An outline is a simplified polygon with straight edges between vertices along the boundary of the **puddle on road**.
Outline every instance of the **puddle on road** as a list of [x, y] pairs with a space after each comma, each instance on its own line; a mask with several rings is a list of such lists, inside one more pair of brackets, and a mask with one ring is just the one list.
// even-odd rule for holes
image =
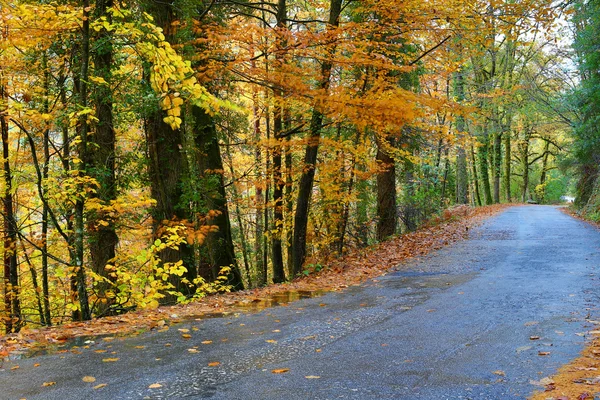
[[[231, 317], [247, 312], [251, 313], [263, 311], [268, 308], [285, 305], [292, 302], [304, 299], [308, 299], [322, 296], [328, 292], [324, 290], [304, 291], [291, 290], [276, 293], [264, 298], [258, 298], [251, 300], [241, 301], [234, 303], [232, 311], [215, 312], [189, 316], [178, 320], [170, 326], [175, 326], [181, 323], [192, 320], [199, 320]], [[11, 356], [11, 359], [22, 359], [45, 355], [86, 350], [85, 346], [93, 346], [94, 344], [102, 342], [104, 338], [114, 338], [115, 340], [137, 336], [142, 332], [138, 332], [116, 336], [113, 334], [106, 334], [78, 336], [61, 343], [26, 350], [21, 353], [16, 353]]]
[[315, 291], [288, 291], [276, 293], [266, 298], [258, 298], [253, 300], [243, 301], [236, 303], [235, 306], [243, 311], [256, 312], [261, 311], [267, 308], [284, 305], [286, 305], [291, 302], [304, 299], [308, 299], [322, 296], [328, 292], [324, 290], [317, 290]]

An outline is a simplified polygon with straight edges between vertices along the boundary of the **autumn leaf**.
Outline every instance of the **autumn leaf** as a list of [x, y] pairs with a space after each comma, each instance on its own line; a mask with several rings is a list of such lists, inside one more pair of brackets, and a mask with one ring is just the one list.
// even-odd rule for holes
[[286, 373], [290, 371], [289, 368], [284, 368], [280, 369], [273, 369], [271, 372], [275, 374], [281, 374]]
[[191, 348], [186, 350], [190, 353], [199, 353], [199, 351], [198, 350], [194, 348]]
[[216, 361], [212, 362], [210, 362], [209, 361], [208, 366], [213, 367], [220, 365], [220, 362]]
[[162, 385], [158, 383], [156, 383], [149, 385], [148, 388], [152, 389], [161, 388], [162, 386]]
[[119, 358], [105, 358], [101, 360], [104, 362], [115, 362], [119, 360]]
[[265, 340], [265, 342], [273, 344], [276, 344], [277, 342], [278, 341], [271, 339], [267, 339], [269, 340]]
[[96, 378], [92, 376], [84, 376], [82, 379], [82, 381], [88, 383], [92, 383], [96, 381]]
[[211, 344], [214, 343], [210, 340], [204, 340], [206, 341], [202, 341], [201, 343], [207, 345], [207, 344]]
[[101, 384], [99, 384], [93, 387], [93, 389], [98, 390], [96, 389], [100, 389], [107, 386], [107, 384], [105, 383]]
[[52, 381], [51, 381], [49, 382], [45, 382], [41, 385], [44, 387], [54, 386], [57, 383]]
[[181, 334], [182, 338], [186, 339], [190, 339], [192, 336], [189, 334], [182, 334], [182, 336]]
[[310, 375], [304, 377], [307, 379], [320, 379], [320, 376]]

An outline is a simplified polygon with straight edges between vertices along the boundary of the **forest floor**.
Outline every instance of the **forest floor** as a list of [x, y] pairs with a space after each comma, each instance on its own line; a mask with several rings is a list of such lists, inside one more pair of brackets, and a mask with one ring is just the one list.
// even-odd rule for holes
[[60, 344], [77, 337], [96, 335], [136, 335], [146, 331], [164, 327], [181, 321], [186, 318], [233, 313], [246, 309], [248, 304], [269, 305], [273, 303], [271, 299], [278, 298], [277, 304], [286, 306], [285, 299], [299, 299], [298, 293], [306, 295], [312, 292], [337, 291], [385, 274], [389, 271], [398, 269], [400, 263], [410, 258], [424, 255], [468, 237], [469, 229], [505, 209], [509, 205], [495, 205], [476, 208], [460, 206], [445, 211], [442, 216], [415, 232], [400, 235], [380, 244], [361, 249], [354, 249], [345, 256], [320, 263], [326, 266], [318, 272], [299, 277], [290, 282], [236, 292], [212, 295], [186, 305], [164, 306], [157, 309], [133, 311], [126, 314], [96, 319], [84, 322], [74, 322], [52, 327], [32, 328], [26, 327], [18, 334], [0, 335], [0, 358]]

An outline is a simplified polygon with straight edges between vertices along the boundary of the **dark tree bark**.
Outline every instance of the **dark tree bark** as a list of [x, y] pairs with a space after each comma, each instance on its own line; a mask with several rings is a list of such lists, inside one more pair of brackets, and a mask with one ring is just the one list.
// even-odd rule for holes
[[[74, 224], [74, 244], [73, 253], [75, 278], [79, 303], [80, 320], [90, 320], [92, 316], [88, 298], [86, 276], [84, 263], [85, 249], [85, 233], [84, 218], [85, 198], [79, 194], [75, 203]], [[89, 22], [90, 18], [89, 9], [89, 0], [83, 0], [84, 16], [82, 23], [82, 33], [80, 59], [81, 68], [79, 78], [79, 105], [84, 109], [88, 107], [88, 90], [90, 51], [90, 29]], [[80, 119], [78, 128], [80, 137], [79, 154], [80, 164], [78, 165], [79, 171], [79, 175], [83, 176], [88, 166], [89, 158], [88, 140], [89, 126], [87, 120], [87, 116], [83, 115]], [[80, 187], [79, 193], [83, 192], [83, 187]]]
[[477, 153], [478, 157], [480, 173], [480, 182], [483, 188], [485, 202], [486, 206], [492, 204], [492, 194], [490, 185], [489, 174], [488, 162], [489, 150], [489, 137], [487, 132], [484, 127], [484, 131], [480, 137], [482, 141]]
[[[110, 85], [97, 85], [92, 96], [96, 107], [96, 116], [98, 120], [93, 138], [94, 148], [91, 157], [91, 175], [95, 178], [99, 185], [96, 195], [103, 204], [107, 205], [117, 198], [115, 172], [115, 133], [113, 121], [113, 110], [112, 93], [110, 87], [113, 58], [112, 35], [102, 28], [95, 39], [95, 53], [94, 57], [95, 75], [104, 79]], [[92, 270], [109, 281], [99, 281], [96, 288], [99, 301], [96, 305], [96, 313], [100, 316], [110, 312], [110, 308], [114, 301], [114, 297], [106, 295], [113, 285], [108, 282], [115, 282], [116, 276], [106, 267], [115, 256], [118, 239], [115, 229], [114, 220], [104, 211], [91, 216], [90, 224], [92, 228], [89, 237], [89, 244]], [[110, 19], [107, 9], [113, 6], [113, 0], [97, 0], [95, 8], [95, 18], [106, 17]]]
[[396, 233], [397, 220], [396, 189], [396, 172], [395, 161], [383, 147], [383, 144], [378, 141], [377, 154], [376, 159], [382, 170], [377, 175], [377, 213], [378, 217], [377, 224], [377, 240], [382, 241]]
[[[4, 321], [5, 329], [6, 333], [19, 332], [23, 324], [19, 295], [19, 287], [18, 262], [16, 249], [18, 228], [14, 213], [14, 207], [12, 189], [12, 174], [10, 164], [10, 151], [8, 118], [5, 114], [5, 110], [0, 110], [0, 125], [2, 145], [4, 192], [2, 195], [3, 211], [3, 250], [4, 296], [4, 302], [6, 313]], [[6, 104], [6, 95], [4, 86], [0, 81], [0, 104]]]
[[494, 146], [493, 169], [494, 176], [493, 183], [493, 203], [500, 203], [500, 184], [501, 180], [502, 158], [502, 133], [498, 131], [494, 135]]
[[511, 134], [509, 129], [504, 134], [504, 147], [505, 151], [504, 160], [504, 184], [506, 192], [506, 199], [508, 203], [512, 202], [511, 193]]
[[[309, 132], [309, 138], [303, 162], [304, 167], [299, 183], [296, 210], [294, 220], [294, 233], [292, 246], [293, 258], [292, 276], [300, 273], [306, 257], [306, 234], [308, 222], [309, 206], [313, 187], [317, 157], [323, 121], [323, 115], [316, 104], [313, 109]], [[330, 83], [331, 72], [333, 65], [328, 59], [322, 63], [320, 81], [317, 87], [324, 92], [328, 91]], [[342, 8], [342, 0], [331, 0], [330, 7], [330, 11], [328, 25], [335, 27], [339, 26], [339, 18]]]
[[[468, 204], [468, 183], [467, 160], [466, 152], [463, 146], [459, 146], [457, 151], [456, 172], [456, 202], [459, 204]], [[465, 100], [465, 83], [463, 73], [464, 72], [460, 71], [455, 75], [455, 87], [457, 100], [459, 103]], [[459, 134], [465, 131], [465, 122], [463, 116], [459, 115], [456, 122], [456, 129]]]
[[218, 276], [221, 267], [230, 267], [227, 284], [231, 285], [235, 291], [243, 289], [243, 281], [235, 257], [228, 209], [223, 177], [223, 166], [216, 129], [213, 118], [202, 107], [192, 106], [193, 131], [196, 148], [199, 153], [198, 164], [202, 179], [205, 183], [207, 191], [204, 193], [208, 209], [217, 211], [218, 215], [207, 223], [217, 226], [218, 230], [209, 234], [206, 239], [206, 245], [208, 249], [213, 277]]

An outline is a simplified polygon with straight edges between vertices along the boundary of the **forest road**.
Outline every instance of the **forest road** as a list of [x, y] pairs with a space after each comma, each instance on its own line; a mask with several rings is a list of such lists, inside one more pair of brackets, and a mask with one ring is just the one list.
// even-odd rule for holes
[[[472, 231], [471, 238], [410, 262], [398, 271], [360, 286], [259, 311], [184, 322], [164, 332], [148, 332], [133, 338], [88, 342], [89, 348], [4, 362], [0, 371], [0, 399], [205, 399], [524, 399], [537, 388], [532, 382], [554, 373], [558, 367], [577, 356], [584, 343], [583, 333], [593, 328], [599, 302], [600, 231], [549, 206], [523, 206], [510, 208]], [[84, 375], [96, 378], [92, 384], [82, 381]], [[190, 338], [185, 339], [179, 329], [189, 329]]]

